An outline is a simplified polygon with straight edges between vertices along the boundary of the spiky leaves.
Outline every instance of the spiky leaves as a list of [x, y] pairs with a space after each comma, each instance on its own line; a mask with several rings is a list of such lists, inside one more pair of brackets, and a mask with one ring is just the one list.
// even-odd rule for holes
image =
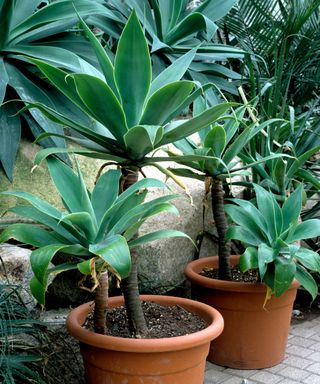
[[235, 199], [234, 204], [225, 206], [225, 210], [236, 226], [231, 226], [226, 237], [230, 239], [236, 239], [242, 241], [247, 247], [246, 251], [240, 258], [239, 266], [244, 271], [258, 267], [261, 279], [277, 297], [283, 294], [290, 286], [295, 277], [311, 295], [315, 299], [318, 290], [316, 282], [308, 271], [320, 272], [320, 257], [317, 253], [294, 244], [295, 241], [312, 238], [320, 235], [320, 219], [311, 219], [298, 223], [302, 207], [302, 189], [301, 185], [289, 196], [282, 207], [279, 206], [273, 194], [267, 191], [258, 185], [254, 185], [256, 197], [256, 204]]
[[[91, 193], [86, 189], [80, 170], [76, 173], [59, 160], [50, 157], [48, 164], [50, 175], [59, 193], [66, 210], [62, 212], [36, 196], [21, 192], [7, 192], [25, 200], [31, 205], [25, 206], [19, 205], [12, 209], [15, 213], [32, 219], [46, 226], [49, 230], [44, 230], [33, 225], [23, 224], [15, 224], [5, 229], [0, 236], [0, 242], [15, 239], [31, 245], [38, 248], [31, 253], [31, 264], [34, 276], [30, 284], [32, 292], [40, 304], [45, 305], [45, 293], [48, 283], [49, 274], [55, 275], [69, 269], [77, 269], [85, 275], [91, 275], [96, 284], [100, 273], [109, 270], [120, 279], [128, 277], [131, 266], [130, 247], [135, 247], [144, 243], [166, 237], [178, 236], [187, 237], [184, 233], [177, 231], [158, 231], [141, 236], [135, 236], [140, 226], [150, 217], [163, 212], [170, 212], [177, 215], [177, 209], [169, 202], [178, 195], [168, 194], [144, 203], [147, 192], [146, 188], [154, 187], [168, 189], [164, 183], [155, 179], [143, 179], [130, 187], [119, 196], [119, 182], [121, 174], [120, 170], [111, 170], [101, 175]], [[76, 256], [77, 262], [63, 264], [52, 266], [51, 262], [55, 254], [60, 251]]]

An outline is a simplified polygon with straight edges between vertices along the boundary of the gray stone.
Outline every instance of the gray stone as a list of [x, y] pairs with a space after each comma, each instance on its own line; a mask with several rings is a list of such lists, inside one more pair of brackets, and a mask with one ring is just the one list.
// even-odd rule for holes
[[0, 284], [9, 284], [16, 285], [22, 288], [20, 293], [22, 298], [29, 308], [32, 308], [35, 304], [35, 300], [32, 298], [29, 287], [29, 282], [32, 275], [32, 272], [29, 260], [31, 252], [30, 250], [8, 244], [0, 244]]

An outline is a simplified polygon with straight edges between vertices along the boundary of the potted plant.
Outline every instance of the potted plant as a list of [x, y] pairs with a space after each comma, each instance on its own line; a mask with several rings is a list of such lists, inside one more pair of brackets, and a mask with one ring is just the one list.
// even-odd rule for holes
[[[147, 300], [166, 306], [178, 305], [200, 316], [207, 324], [206, 328], [198, 332], [184, 336], [156, 340], [152, 339], [127, 339], [106, 335], [106, 320], [107, 302], [112, 308], [123, 304], [123, 298], [107, 299], [108, 285], [108, 270], [120, 280], [127, 277], [131, 268], [131, 250], [144, 243], [165, 237], [180, 236], [189, 237], [182, 232], [173, 230], [160, 230], [140, 236], [136, 233], [139, 228], [149, 217], [162, 212], [178, 213], [175, 207], [169, 202], [178, 196], [170, 193], [144, 203], [149, 187], [168, 188], [165, 184], [159, 180], [146, 178], [137, 182], [118, 196], [121, 170], [110, 170], [100, 176], [91, 194], [86, 188], [80, 171], [76, 174], [72, 169], [58, 159], [48, 158], [48, 166], [50, 175], [60, 195], [65, 208], [63, 212], [36, 196], [23, 192], [4, 192], [27, 201], [30, 205], [18, 205], [11, 210], [15, 213], [34, 220], [46, 226], [48, 230], [29, 224], [14, 224], [5, 229], [0, 236], [0, 243], [13, 238], [37, 248], [32, 252], [30, 260], [34, 275], [30, 283], [32, 293], [41, 305], [45, 305], [45, 293], [50, 276], [72, 269], [78, 269], [85, 277], [81, 284], [95, 292], [95, 301], [76, 308], [68, 318], [67, 325], [70, 333], [80, 341], [81, 349], [85, 364], [87, 382], [96, 384], [108, 382], [118, 383], [127, 382], [155, 377], [165, 383], [179, 382], [186, 380], [191, 383], [202, 383], [206, 356], [208, 352], [210, 340], [221, 333], [223, 326], [222, 317], [217, 311], [203, 304], [186, 299], [154, 296], [143, 296], [141, 300]], [[71, 262], [51, 266], [51, 261], [59, 250], [72, 256]], [[93, 309], [94, 332], [82, 326]]]
[[[152, 79], [152, 66], [147, 41], [135, 12], [133, 11], [120, 37], [114, 61], [111, 61], [103, 47], [79, 16], [80, 24], [95, 51], [102, 72], [100, 77], [81, 73], [68, 73], [44, 61], [28, 58], [56, 88], [65, 95], [80, 112], [79, 118], [70, 119], [68, 115], [40, 102], [36, 103], [27, 103], [26, 109], [36, 108], [51, 120], [69, 128], [73, 135], [63, 135], [64, 140], [82, 145], [66, 148], [51, 148], [40, 151], [36, 156], [35, 164], [40, 163], [43, 159], [52, 154], [71, 153], [106, 160], [105, 166], [116, 163], [122, 171], [121, 192], [137, 181], [138, 172], [145, 166], [153, 166], [174, 179], [182, 186], [185, 186], [173, 173], [160, 165], [161, 161], [168, 161], [168, 157], [155, 157], [153, 151], [188, 136], [212, 123], [226, 112], [235, 103], [221, 103], [208, 109], [191, 119], [172, 120], [176, 117], [206, 90], [213, 86], [210, 83], [198, 88], [194, 82], [181, 79], [197, 51], [192, 49]], [[136, 272], [137, 255], [133, 253], [131, 258], [132, 266], [130, 275], [120, 282], [130, 316], [130, 326], [133, 332], [141, 336], [147, 330], [140, 304]], [[38, 140], [62, 135], [50, 132], [39, 136]], [[90, 124], [83, 123], [81, 117], [83, 113], [90, 118]], [[192, 157], [196, 160], [205, 160], [211, 157], [199, 155]]]
[[298, 187], [286, 200], [281, 208], [272, 193], [267, 191], [258, 185], [254, 185], [256, 203], [238, 199], [232, 199], [232, 204], [225, 205], [225, 210], [235, 225], [228, 229], [226, 239], [238, 239], [246, 246], [246, 250], [240, 257], [232, 256], [231, 263], [238, 266], [241, 272], [249, 272], [249, 279], [252, 275], [253, 282], [226, 281], [207, 277], [200, 274], [204, 267], [218, 268], [218, 258], [207, 258], [196, 260], [187, 266], [186, 275], [191, 280], [196, 297], [203, 302], [208, 303], [219, 309], [224, 317], [226, 326], [223, 334], [217, 341], [212, 343], [209, 356], [210, 360], [220, 365], [243, 369], [253, 369], [269, 367], [279, 363], [284, 357], [293, 303], [299, 283], [315, 298], [317, 294], [317, 285], [308, 270], [320, 271], [320, 258], [318, 254], [297, 244], [297, 241], [318, 236], [320, 232], [320, 220], [312, 219], [299, 223], [299, 218], [302, 207], [302, 186]]

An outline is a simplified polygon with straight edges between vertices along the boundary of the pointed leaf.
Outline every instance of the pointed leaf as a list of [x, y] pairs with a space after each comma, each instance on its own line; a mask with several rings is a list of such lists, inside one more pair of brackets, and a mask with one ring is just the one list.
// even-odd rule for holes
[[320, 272], [320, 256], [318, 253], [306, 248], [300, 248], [295, 254], [294, 256], [303, 266], [312, 271]]
[[0, 235], [0, 243], [6, 242], [11, 239], [14, 239], [20, 242], [31, 245], [37, 247], [41, 247], [45, 246], [49, 244], [56, 244], [60, 241], [52, 233], [45, 230], [37, 226], [29, 224], [24, 224], [16, 223], [18, 224], [13, 224], [7, 227]]
[[298, 264], [297, 263], [295, 277], [305, 289], [309, 292], [312, 297], [313, 300], [315, 300], [317, 296], [318, 292], [318, 288], [317, 284], [312, 276], [305, 268]]
[[283, 220], [284, 224], [283, 228], [285, 230], [290, 227], [290, 225], [296, 224], [298, 221], [299, 217], [301, 213], [302, 205], [302, 185], [295, 189], [295, 190], [286, 200], [282, 207]]
[[109, 170], [101, 176], [100, 176], [92, 192], [91, 202], [98, 222], [99, 224], [101, 220], [107, 209], [109, 209], [117, 198], [119, 193], [119, 183], [121, 175], [120, 170]]
[[96, 237], [97, 233], [97, 227], [95, 221], [96, 220], [92, 218], [88, 212], [76, 212], [64, 216], [61, 220], [62, 221], [71, 222], [74, 226], [79, 228], [83, 233], [88, 242], [93, 242]]
[[191, 82], [187, 81], [178, 81], [166, 85], [155, 92], [149, 99], [143, 113], [140, 124], [155, 125], [161, 125], [165, 123], [167, 119], [183, 102], [190, 94], [195, 85]]
[[186, 137], [213, 123], [227, 111], [232, 106], [236, 105], [236, 103], [222, 103], [211, 108], [207, 110], [201, 114], [191, 119], [175, 128], [169, 130], [165, 130], [164, 138], [161, 141], [161, 145], [168, 144]]
[[98, 78], [90, 75], [82, 74], [77, 74], [73, 76], [78, 94], [91, 116], [107, 127], [115, 138], [123, 145], [123, 136], [127, 131], [126, 119], [122, 108], [118, 100], [108, 85]]
[[286, 241], [291, 243], [295, 241], [308, 239], [320, 236], [320, 220], [318, 219], [311, 219], [303, 222], [297, 225], [293, 232]]
[[163, 129], [161, 126], [139, 125], [129, 129], [129, 130], [124, 137], [125, 144], [130, 158], [139, 160], [141, 159], [155, 148], [155, 144], [161, 140], [163, 135]]
[[224, 150], [226, 143], [226, 133], [223, 127], [219, 125], [214, 125], [208, 133], [204, 141], [204, 146], [212, 149], [215, 156], [217, 157], [221, 157], [221, 155]]
[[287, 259], [283, 257], [279, 257], [274, 260], [275, 269], [274, 290], [275, 296], [279, 297], [289, 288], [295, 276], [296, 272], [296, 265], [291, 259]]
[[101, 243], [89, 245], [90, 252], [100, 257], [107, 264], [109, 269], [120, 278], [124, 278], [128, 276], [131, 268], [131, 260], [130, 251], [127, 243], [124, 237], [117, 234], [109, 237]]
[[192, 49], [186, 53], [176, 60], [169, 66], [165, 69], [152, 81], [150, 89], [148, 96], [149, 97], [155, 92], [159, 89], [168, 84], [177, 81], [181, 79], [187, 70], [190, 64], [194, 58], [196, 51], [196, 49]]
[[68, 166], [64, 163], [52, 157], [47, 160], [48, 167], [51, 178], [53, 181], [55, 186], [64, 202], [67, 206], [70, 212], [78, 212], [85, 211], [93, 218], [95, 218], [94, 212], [91, 203], [87, 189], [84, 182], [83, 178], [79, 169], [78, 170], [78, 175]]
[[245, 251], [240, 257], [239, 262], [239, 267], [242, 272], [246, 272], [246, 271], [258, 268], [258, 253], [256, 248], [252, 247], [248, 247]]
[[38, 281], [44, 286], [46, 286], [47, 274], [47, 270], [51, 261], [57, 252], [62, 250], [68, 246], [64, 244], [52, 244], [50, 245], [44, 246], [32, 252], [30, 257], [30, 261], [33, 272]]
[[[21, 125], [19, 116], [16, 116], [16, 110], [9, 104], [0, 106], [0, 162], [6, 174], [11, 182], [13, 178], [13, 171], [14, 163], [20, 141], [21, 133]], [[0, 91], [1, 94], [1, 88]]]
[[89, 40], [94, 50], [105, 78], [106, 82], [110, 87], [116, 96], [118, 95], [118, 91], [115, 84], [114, 75], [114, 69], [110, 59], [104, 48], [91, 30], [82, 19], [79, 15], [80, 20], [81, 20], [80, 24], [83, 29], [86, 36]]
[[138, 19], [135, 12], [133, 11], [121, 35], [118, 45], [115, 61], [115, 79], [121, 98], [124, 111], [126, 116], [128, 127], [137, 125], [141, 116], [144, 103], [150, 87], [151, 79], [151, 62], [149, 52], [148, 45]]

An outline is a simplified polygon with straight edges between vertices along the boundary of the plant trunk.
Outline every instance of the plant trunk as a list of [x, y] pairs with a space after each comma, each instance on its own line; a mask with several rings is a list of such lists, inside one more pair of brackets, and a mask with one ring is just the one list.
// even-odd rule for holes
[[[138, 282], [137, 261], [138, 257], [135, 251], [131, 251], [131, 271], [129, 276], [121, 281], [121, 288], [124, 298], [128, 319], [129, 332], [136, 338], [143, 338], [147, 336], [148, 330], [141, 303], [139, 296]], [[122, 192], [124, 191], [132, 185], [138, 180], [138, 172], [126, 169], [122, 169], [122, 174], [120, 190]]]
[[95, 295], [94, 318], [94, 332], [101, 334], [106, 334], [107, 327], [106, 324], [107, 301], [108, 297], [108, 271], [101, 273], [99, 280], [99, 284], [95, 291]]
[[142, 309], [141, 302], [139, 296], [138, 284], [137, 263], [137, 255], [135, 251], [131, 251], [131, 257], [132, 265], [130, 274], [127, 278], [123, 279], [121, 283], [121, 287], [123, 294], [128, 318], [128, 322], [129, 330], [132, 336], [136, 338], [145, 338], [148, 334], [148, 330], [145, 318]]
[[219, 279], [224, 280], [231, 280], [230, 250], [230, 241], [226, 240], [225, 237], [228, 227], [227, 219], [225, 214], [224, 207], [224, 194], [222, 181], [214, 179], [212, 185], [211, 189], [212, 207], [213, 216], [218, 235], [218, 245], [219, 267]]

